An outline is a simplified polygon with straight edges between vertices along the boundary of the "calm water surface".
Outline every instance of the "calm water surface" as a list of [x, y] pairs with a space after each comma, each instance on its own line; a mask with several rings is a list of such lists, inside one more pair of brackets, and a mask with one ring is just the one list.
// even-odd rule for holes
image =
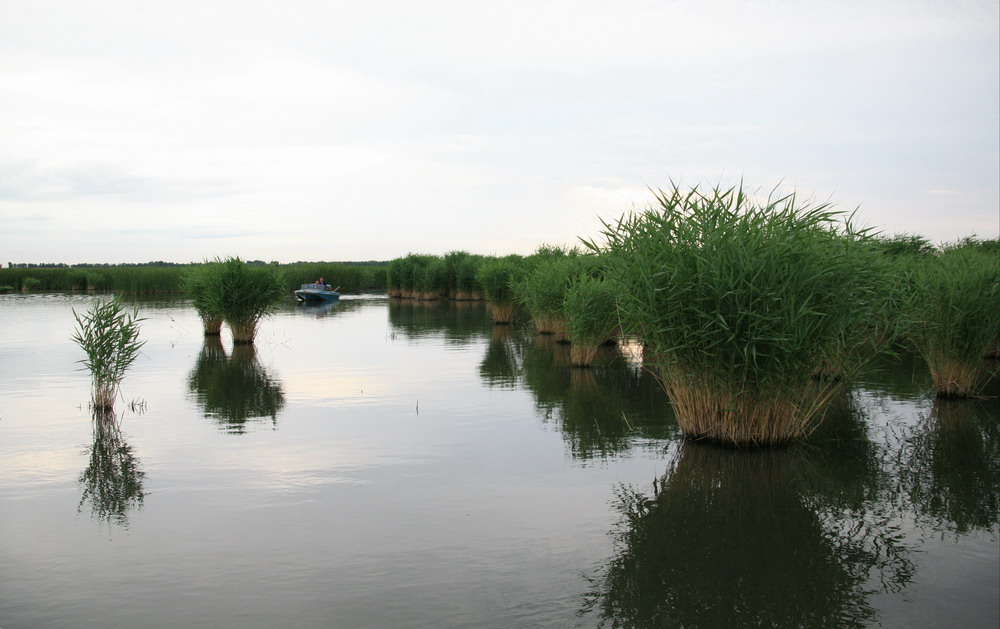
[[234, 348], [228, 336], [206, 342], [196, 314], [184, 300], [136, 301], [142, 317], [143, 354], [125, 378], [115, 420], [95, 420], [88, 409], [89, 375], [78, 370], [82, 351], [72, 343], [72, 308], [87, 310], [93, 298], [69, 295], [0, 296], [0, 628], [51, 627], [997, 627], [1000, 622], [1000, 440], [997, 398], [945, 403], [928, 398], [929, 380], [922, 363], [909, 357], [876, 365], [841, 401], [809, 444], [767, 451], [737, 451], [683, 442], [661, 389], [624, 351], [609, 348], [594, 370], [570, 369], [567, 349], [517, 327], [494, 328], [481, 304], [416, 304], [365, 295], [320, 308], [290, 304], [262, 325], [255, 348]]

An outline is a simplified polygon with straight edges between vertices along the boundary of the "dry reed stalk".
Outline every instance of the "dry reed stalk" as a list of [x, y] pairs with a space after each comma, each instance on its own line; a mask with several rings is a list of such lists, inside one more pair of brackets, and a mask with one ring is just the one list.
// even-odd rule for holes
[[962, 398], [972, 396], [989, 377], [989, 371], [984, 363], [972, 364], [942, 355], [924, 356], [933, 379], [937, 396], [947, 398]]
[[511, 303], [502, 303], [490, 302], [489, 305], [490, 312], [496, 324], [503, 325], [509, 324], [513, 321], [516, 310], [516, 305]]
[[203, 317], [202, 319], [205, 336], [217, 336], [221, 334], [221, 330], [223, 323], [223, 317], [210, 316], [208, 317]]
[[257, 322], [255, 321], [251, 323], [239, 324], [231, 324], [230, 327], [232, 334], [234, 344], [253, 344], [257, 331]]
[[566, 342], [566, 321], [565, 317], [554, 314], [545, 314], [541, 315], [537, 315], [534, 320], [537, 331], [541, 334], [550, 335], [554, 335], [559, 342]]
[[571, 349], [570, 364], [574, 367], [590, 367], [599, 352], [600, 346], [590, 345], [572, 344]]
[[797, 396], [790, 396], [788, 391], [771, 393], [749, 390], [733, 392], [730, 387], [714, 382], [712, 378], [680, 375], [681, 369], [663, 374], [663, 384], [673, 407], [678, 424], [684, 434], [696, 440], [707, 440], [738, 446], [763, 446], [780, 444], [803, 439], [815, 429], [829, 401], [843, 386], [840, 381], [814, 381], [799, 391]]

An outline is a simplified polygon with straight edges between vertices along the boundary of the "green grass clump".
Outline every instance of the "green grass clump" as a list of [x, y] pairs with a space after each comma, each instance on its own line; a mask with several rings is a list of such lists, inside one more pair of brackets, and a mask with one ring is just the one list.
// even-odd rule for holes
[[192, 300], [192, 304], [202, 321], [205, 336], [216, 336], [220, 334], [224, 320], [222, 312], [217, 310], [220, 302], [211, 295], [211, 280], [221, 272], [217, 267], [222, 263], [215, 261], [189, 267], [182, 280], [182, 288], [185, 294]]
[[423, 266], [421, 275], [418, 279], [419, 283], [419, 299], [428, 300], [448, 299], [450, 285], [447, 265], [444, 259], [437, 257], [433, 257], [427, 261], [427, 264]]
[[845, 375], [860, 364], [870, 350], [867, 325], [885, 274], [866, 244], [867, 232], [854, 230], [846, 216], [825, 204], [800, 203], [794, 194], [758, 200], [744, 187], [683, 190], [675, 185], [656, 194], [657, 206], [624, 216], [614, 224], [605, 223], [605, 244], [586, 243], [605, 257], [609, 276], [616, 286], [625, 333], [638, 337], [645, 345], [647, 361], [657, 368], [683, 431], [691, 437], [741, 445], [772, 444], [804, 438], [816, 426], [829, 399], [843, 383], [841, 379], [813, 377], [833, 364]]
[[616, 301], [616, 293], [614, 285], [605, 279], [581, 274], [571, 285], [565, 294], [563, 311], [566, 317], [566, 329], [571, 345], [571, 365], [579, 367], [590, 366], [598, 352], [600, 346], [615, 336], [620, 325]]
[[996, 366], [983, 361], [985, 356], [1000, 345], [1000, 259], [995, 251], [972, 246], [961, 246], [947, 249], [934, 257], [918, 261], [912, 266], [909, 285], [910, 289], [904, 308], [911, 322], [908, 337], [927, 363], [933, 377], [937, 395], [943, 397], [965, 397], [977, 394], [996, 371]]
[[260, 321], [274, 312], [281, 301], [287, 297], [283, 275], [276, 265], [249, 265], [238, 258], [228, 258], [205, 266], [202, 291], [208, 313], [220, 314], [231, 331], [235, 344], [252, 344], [255, 339]]
[[86, 353], [86, 358], [80, 361], [92, 375], [92, 388], [91, 403], [95, 410], [109, 410], [113, 408], [124, 374], [138, 356], [144, 341], [138, 341], [140, 319], [137, 310], [128, 311], [119, 300], [97, 300], [87, 313], [80, 314], [72, 310], [78, 327], [72, 338]]
[[508, 324], [512, 322], [517, 309], [514, 286], [523, 276], [525, 272], [525, 265], [523, 259], [519, 256], [509, 256], [504, 258], [491, 258], [483, 262], [479, 268], [476, 278], [482, 289], [495, 323], [500, 324]]
[[450, 298], [457, 300], [477, 300], [482, 299], [481, 288], [476, 279], [476, 273], [482, 260], [481, 256], [474, 255], [464, 251], [454, 251], [445, 254], [444, 259], [447, 266], [450, 286]]
[[531, 316], [539, 334], [554, 334], [561, 339], [566, 339], [566, 314], [564, 310], [564, 300], [570, 287], [592, 265], [593, 256], [581, 256], [575, 255], [549, 255], [536, 260], [531, 269], [520, 279], [514, 285], [515, 298]]

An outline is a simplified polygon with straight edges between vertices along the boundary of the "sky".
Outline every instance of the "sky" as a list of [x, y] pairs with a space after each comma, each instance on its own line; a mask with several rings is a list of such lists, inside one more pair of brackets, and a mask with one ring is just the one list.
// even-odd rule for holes
[[231, 256], [269, 261], [386, 260], [412, 253], [528, 254], [543, 245], [574, 246], [583, 238], [600, 240], [601, 223], [650, 206], [657, 188], [745, 184], [754, 189], [795, 191], [805, 201], [828, 202], [887, 234], [918, 234], [938, 244], [971, 235], [993, 239], [1000, 230], [1000, 7], [989, 1], [610, 0], [398, 1], [281, 0], [111, 1], [0, 0], [0, 263], [189, 262]]

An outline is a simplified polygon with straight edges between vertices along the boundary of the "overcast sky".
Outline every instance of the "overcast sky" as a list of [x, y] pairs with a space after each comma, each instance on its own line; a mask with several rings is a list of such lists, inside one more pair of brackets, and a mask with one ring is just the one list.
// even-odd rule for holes
[[530, 253], [541, 244], [570, 245], [599, 233], [601, 221], [649, 204], [656, 187], [740, 182], [767, 189], [780, 184], [818, 201], [830, 201], [889, 233], [917, 233], [939, 243], [967, 235], [998, 236], [1000, 207], [1000, 10], [995, 0], [961, 2], [726, 0], [431, 1], [231, 0], [107, 1], [0, 0], [0, 262], [190, 262], [230, 255], [274, 261], [388, 259], [414, 252]]

